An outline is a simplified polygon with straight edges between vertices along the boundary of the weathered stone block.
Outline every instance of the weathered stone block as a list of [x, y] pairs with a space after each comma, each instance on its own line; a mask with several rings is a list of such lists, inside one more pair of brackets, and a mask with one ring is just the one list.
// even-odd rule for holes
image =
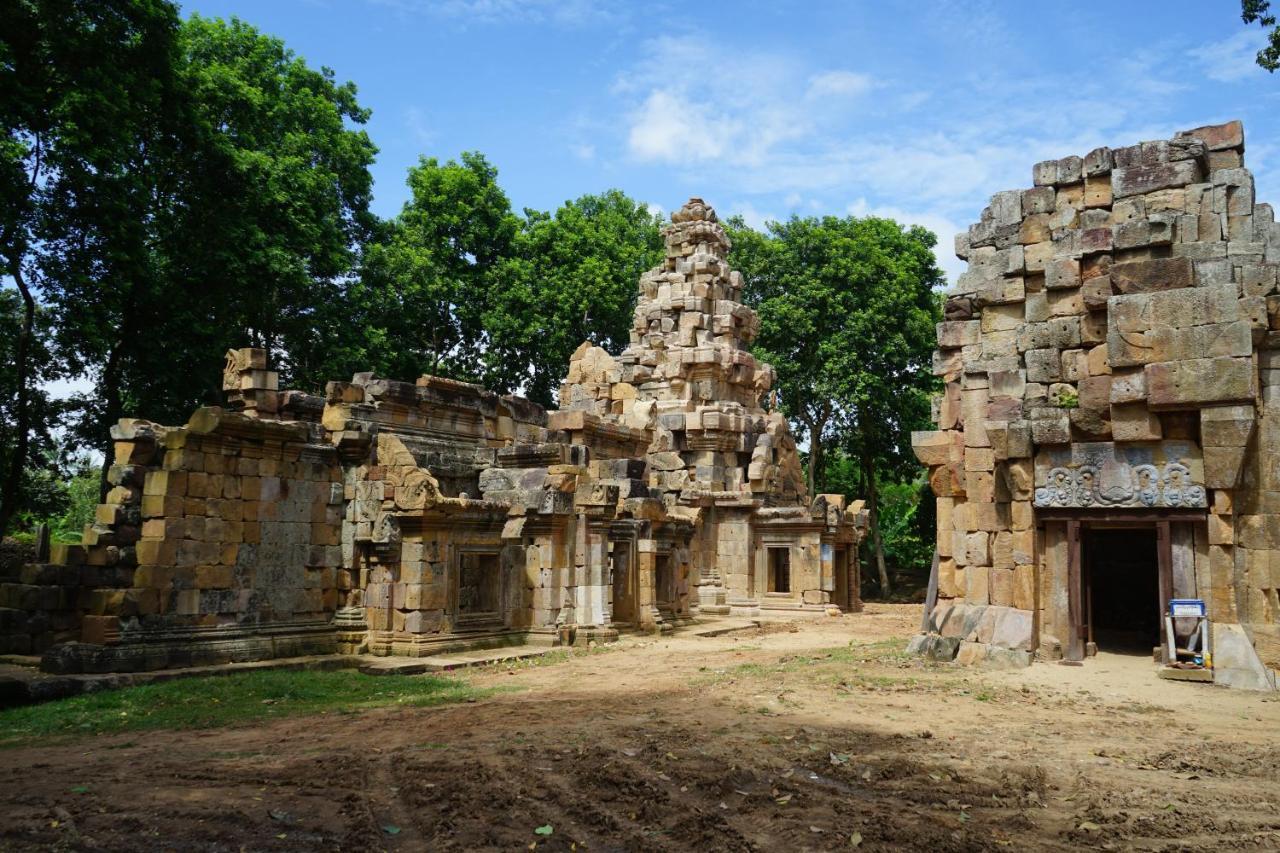
[[919, 461], [926, 466], [934, 466], [949, 463], [953, 444], [951, 431], [937, 430], [939, 431], [918, 431], [911, 434], [912, 449]]
[[1255, 391], [1252, 363], [1249, 358], [1217, 357], [1150, 364], [1145, 366], [1149, 405], [1156, 407], [1178, 407], [1208, 403], [1245, 401], [1253, 399]]
[[1194, 129], [1183, 131], [1177, 134], [1177, 138], [1193, 138], [1201, 140], [1210, 151], [1217, 151], [1229, 149], [1240, 149], [1244, 147], [1243, 127], [1241, 121], [1234, 120], [1223, 124], [1199, 127]]
[[1166, 362], [1220, 356], [1249, 356], [1252, 351], [1252, 333], [1249, 322], [1238, 321], [1233, 323], [1202, 325], [1185, 328], [1157, 326], [1147, 335], [1150, 346], [1149, 360], [1155, 362]]
[[1047, 383], [1059, 381], [1061, 377], [1061, 365], [1059, 351], [1055, 348], [1046, 348], [1028, 349], [1025, 354], [1026, 377], [1029, 382]]
[[1231, 489], [1236, 487], [1239, 481], [1244, 461], [1246, 450], [1245, 446], [1209, 446], [1203, 448], [1203, 456], [1205, 487], [1215, 489]]
[[1194, 270], [1190, 258], [1163, 258], [1116, 263], [1110, 268], [1111, 285], [1116, 292], [1122, 294], [1148, 293], [1179, 288], [1191, 287], [1194, 283]]
[[981, 321], [977, 320], [942, 322], [937, 325], [937, 336], [939, 348], [951, 349], [979, 343], [981, 332]]
[[1171, 187], [1183, 186], [1195, 183], [1204, 177], [1198, 162], [1192, 160], [1131, 166], [1113, 169], [1111, 175], [1113, 195], [1117, 198], [1144, 194]]
[[1052, 445], [1065, 444], [1070, 441], [1070, 421], [1065, 411], [1055, 416], [1036, 418], [1030, 421], [1033, 442], [1038, 445]]

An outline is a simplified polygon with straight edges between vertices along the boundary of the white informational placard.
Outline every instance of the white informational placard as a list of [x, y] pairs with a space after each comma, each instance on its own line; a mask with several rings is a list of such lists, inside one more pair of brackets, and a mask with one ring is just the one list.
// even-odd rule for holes
[[1193, 599], [1174, 599], [1170, 601], [1170, 615], [1176, 618], [1185, 617], [1201, 617], [1205, 615], [1206, 609], [1203, 600]]

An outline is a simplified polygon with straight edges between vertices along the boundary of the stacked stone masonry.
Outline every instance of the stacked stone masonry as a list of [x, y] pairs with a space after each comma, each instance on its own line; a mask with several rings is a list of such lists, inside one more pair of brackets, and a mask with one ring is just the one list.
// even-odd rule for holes
[[912, 437], [937, 499], [938, 604], [928, 635], [915, 644], [935, 656], [1026, 663], [1032, 654], [1080, 656], [1080, 582], [1071, 574], [1072, 522], [1125, 517], [1139, 524], [1171, 518], [1172, 587], [1164, 598], [1203, 598], [1215, 623], [1276, 635], [1280, 614], [1280, 378], [1280, 231], [1270, 206], [1255, 201], [1253, 177], [1243, 165], [1244, 139], [1240, 122], [1185, 131], [1172, 138], [1036, 164], [1031, 188], [997, 193], [977, 223], [956, 238], [956, 252], [969, 266], [946, 299], [933, 371], [945, 382], [934, 412], [937, 429]]
[[56, 546], [49, 562], [29, 565], [0, 585], [0, 621], [7, 652], [44, 652], [43, 665], [54, 672], [133, 670], [338, 652], [420, 656], [462, 647], [612, 639], [620, 629], [666, 630], [701, 613], [826, 613], [860, 609], [855, 552], [866, 514], [839, 496], [806, 496], [796, 446], [783, 416], [760, 408], [774, 373], [744, 349], [759, 327], [754, 313], [740, 303], [741, 278], [726, 265], [729, 241], [710, 207], [694, 198], [671, 218], [664, 263], [641, 278], [630, 347], [617, 357], [586, 343], [573, 355], [558, 412], [468, 384], [425, 375], [413, 384], [362, 374], [328, 385], [323, 396], [281, 390], [260, 349], [231, 350], [223, 377], [227, 406], [198, 409], [183, 428], [127, 418], [115, 427], [110, 491], [79, 546]]

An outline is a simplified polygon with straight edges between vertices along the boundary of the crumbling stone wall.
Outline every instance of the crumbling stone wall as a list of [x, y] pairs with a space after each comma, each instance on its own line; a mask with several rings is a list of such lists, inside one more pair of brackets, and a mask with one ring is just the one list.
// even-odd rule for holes
[[1280, 345], [1279, 230], [1270, 205], [1255, 203], [1253, 178], [1243, 165], [1243, 128], [1235, 122], [1178, 133], [1174, 138], [1036, 164], [1031, 188], [997, 193], [976, 224], [956, 238], [956, 253], [970, 264], [947, 298], [933, 370], [946, 384], [934, 410], [938, 429], [912, 438], [937, 499], [940, 602], [932, 623], [934, 637], [917, 644], [934, 654], [978, 661], [993, 654], [1026, 661], [1033, 650], [1056, 655], [1069, 643], [1071, 596], [1065, 526], [1043, 520], [1069, 512], [1125, 511], [1156, 519], [1163, 510], [1202, 513], [1204, 520], [1173, 525], [1174, 596], [1205, 598], [1213, 620], [1273, 631], [1277, 620], [1275, 560], [1280, 491], [1269, 460], [1276, 453], [1275, 352]]
[[[711, 209], [695, 198], [672, 217], [664, 263], [641, 279], [631, 346], [616, 358], [587, 343], [573, 355], [559, 413], [470, 384], [426, 376], [411, 384], [364, 373], [327, 386], [323, 397], [280, 389], [261, 349], [229, 351], [223, 377], [227, 405], [197, 410], [183, 428], [130, 419], [118, 423], [110, 491], [80, 546], [60, 549], [50, 564], [22, 569], [21, 583], [0, 585], [0, 625], [37, 651], [51, 642], [44, 666], [65, 671], [151, 668], [329, 652], [424, 655], [460, 646], [611, 639], [622, 628], [663, 631], [703, 611], [858, 609], [849, 556], [860, 535], [861, 507], [832, 496], [807, 499], [795, 446], [784, 418], [759, 406], [774, 373], [746, 351], [758, 321], [739, 301], [741, 279], [724, 261], [730, 244]], [[790, 559], [778, 588], [770, 588], [766, 564], [781, 551]]]

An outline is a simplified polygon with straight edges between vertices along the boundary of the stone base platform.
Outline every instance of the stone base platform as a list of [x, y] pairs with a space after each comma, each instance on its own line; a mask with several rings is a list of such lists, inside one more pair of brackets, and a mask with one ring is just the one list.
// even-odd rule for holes
[[203, 667], [227, 664], [332, 654], [338, 651], [335, 627], [328, 621], [299, 621], [266, 625], [241, 625], [206, 627], [175, 627], [170, 629], [122, 633], [119, 642], [106, 644], [86, 643], [65, 643], [47, 650], [41, 660], [41, 669], [53, 674], [142, 672], [185, 667]]

